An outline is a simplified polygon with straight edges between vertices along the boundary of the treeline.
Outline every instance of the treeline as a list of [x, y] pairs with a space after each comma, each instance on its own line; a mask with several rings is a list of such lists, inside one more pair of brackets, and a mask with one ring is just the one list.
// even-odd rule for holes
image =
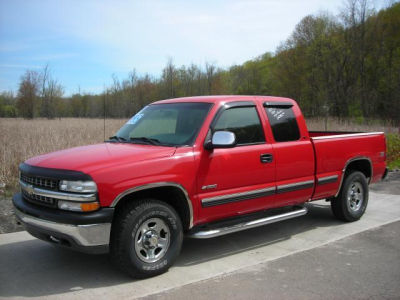
[[396, 122], [400, 122], [400, 3], [395, 3], [389, 7], [378, 12], [369, 10], [367, 0], [349, 0], [346, 7], [338, 17], [327, 14], [311, 15], [304, 17], [296, 27], [290, 37], [274, 53], [266, 53], [257, 58], [223, 70], [211, 62], [204, 65], [175, 66], [170, 58], [158, 79], [148, 75], [139, 75], [133, 70], [125, 80], [113, 76], [113, 83], [98, 95], [76, 93], [70, 97], [63, 97], [63, 88], [51, 75], [47, 66], [42, 72], [27, 71], [22, 77], [17, 95], [3, 93], [0, 97], [0, 116], [20, 116], [28, 118], [41, 117], [104, 117], [129, 117], [149, 102], [167, 98], [200, 95], [223, 94], [271, 95], [290, 97], [296, 99], [307, 116], [324, 116], [328, 115], [341, 118], [355, 117], [362, 121], [366, 118], [388, 119]]

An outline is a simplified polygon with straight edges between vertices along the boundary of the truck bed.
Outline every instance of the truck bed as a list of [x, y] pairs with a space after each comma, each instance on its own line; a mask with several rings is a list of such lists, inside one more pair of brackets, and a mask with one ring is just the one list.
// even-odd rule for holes
[[372, 173], [368, 179], [370, 183], [380, 180], [385, 170], [385, 156], [386, 150], [385, 137], [383, 132], [373, 132], [369, 133], [359, 132], [346, 132], [310, 131], [309, 133], [314, 149], [316, 160], [316, 166], [315, 171], [317, 181], [322, 178], [333, 177], [337, 176], [337, 180], [327, 184], [321, 185], [317, 185], [313, 196], [313, 200], [320, 199], [327, 197], [338, 192], [342, 181], [343, 173], [343, 169], [352, 161], [359, 159], [368, 159], [371, 165]]

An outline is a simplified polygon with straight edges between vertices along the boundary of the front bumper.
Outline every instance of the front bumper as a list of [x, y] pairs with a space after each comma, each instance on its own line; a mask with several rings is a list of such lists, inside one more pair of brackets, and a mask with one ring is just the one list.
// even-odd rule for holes
[[108, 252], [112, 220], [114, 209], [110, 208], [103, 208], [98, 211], [91, 213], [80, 213], [63, 211], [41, 207], [28, 203], [22, 199], [21, 193], [13, 196], [13, 202], [16, 216], [24, 225], [27, 231], [34, 236], [43, 240], [83, 252], [92, 253], [104, 253]]

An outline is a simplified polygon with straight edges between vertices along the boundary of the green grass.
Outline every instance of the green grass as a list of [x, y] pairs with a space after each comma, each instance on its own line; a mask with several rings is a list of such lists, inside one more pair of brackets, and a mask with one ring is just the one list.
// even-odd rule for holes
[[388, 134], [386, 135], [387, 141], [387, 162], [389, 169], [393, 170], [394, 169], [400, 169], [400, 135], [396, 134]]

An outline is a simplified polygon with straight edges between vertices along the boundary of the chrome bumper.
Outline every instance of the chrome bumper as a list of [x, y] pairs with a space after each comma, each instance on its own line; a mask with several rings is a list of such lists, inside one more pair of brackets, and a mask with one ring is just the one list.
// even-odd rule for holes
[[75, 225], [58, 223], [33, 217], [22, 212], [15, 207], [15, 213], [17, 217], [22, 223], [35, 229], [39, 231], [44, 231], [58, 233], [68, 237], [72, 239], [79, 246], [85, 247], [100, 246], [108, 245], [110, 239], [111, 223], [90, 224], [84, 225]]

